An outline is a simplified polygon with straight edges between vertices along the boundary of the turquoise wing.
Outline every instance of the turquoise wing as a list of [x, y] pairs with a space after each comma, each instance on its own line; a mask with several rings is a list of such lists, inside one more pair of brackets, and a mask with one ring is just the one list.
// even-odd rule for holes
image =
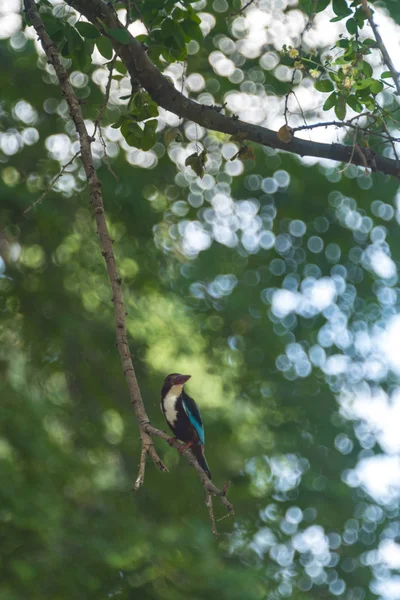
[[200, 412], [194, 400], [185, 394], [183, 400], [183, 406], [186, 413], [188, 417], [190, 422], [196, 431], [200, 440], [201, 444], [205, 445], [204, 444], [204, 440], [205, 440], [203, 424], [201, 419]]

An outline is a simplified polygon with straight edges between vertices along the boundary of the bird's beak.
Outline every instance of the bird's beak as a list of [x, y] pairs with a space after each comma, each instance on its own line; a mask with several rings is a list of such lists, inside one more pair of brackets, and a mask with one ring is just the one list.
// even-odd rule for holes
[[174, 384], [176, 385], [180, 385], [186, 383], [191, 377], [191, 375], [177, 375], [174, 380]]

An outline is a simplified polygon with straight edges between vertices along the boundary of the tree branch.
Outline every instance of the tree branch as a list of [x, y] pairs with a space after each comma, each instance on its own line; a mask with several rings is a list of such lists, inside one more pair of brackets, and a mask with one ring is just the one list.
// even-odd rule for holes
[[144, 426], [144, 427], [147, 432], [153, 436], [159, 437], [167, 442], [178, 450], [180, 450], [180, 454], [184, 455], [193, 468], [195, 469], [205, 490], [213, 495], [218, 496], [223, 504], [226, 508], [229, 514], [234, 514], [234, 507], [230, 501], [226, 497], [229, 484], [225, 484], [224, 488], [221, 490], [215, 486], [205, 473], [190, 450], [186, 448], [179, 442], [172, 438], [165, 432], [154, 427], [149, 423]]
[[115, 56], [108, 65], [109, 71], [109, 75], [105, 91], [105, 95], [103, 103], [100, 108], [98, 115], [94, 123], [94, 128], [93, 137], [97, 136], [96, 135], [97, 129], [99, 130], [99, 136], [100, 142], [103, 148], [104, 156], [106, 164], [108, 169], [117, 181], [119, 180], [118, 176], [116, 175], [111, 166], [109, 158], [107, 152], [107, 146], [102, 133], [101, 125], [101, 121], [108, 104], [111, 88], [111, 86], [115, 61]]
[[[181, 118], [185, 118], [197, 123], [205, 128], [232, 135], [240, 134], [243, 139], [263, 145], [302, 156], [310, 156], [329, 159], [346, 163], [350, 160], [354, 165], [364, 166], [363, 160], [356, 154], [352, 155], [352, 146], [334, 143], [330, 144], [315, 142], [293, 138], [290, 142], [286, 143], [279, 139], [276, 132], [261, 126], [251, 124], [224, 115], [214, 107], [200, 104], [186, 97], [175, 88], [169, 79], [167, 79], [149, 59], [142, 44], [132, 37], [130, 44], [123, 45], [110, 36], [114, 49], [126, 66], [132, 80], [137, 80], [148, 92], [154, 101], [167, 110], [175, 114]], [[102, 0], [67, 0], [69, 4], [82, 14], [100, 30], [106, 36], [102, 23], [109, 28], [124, 28], [112, 8]], [[400, 170], [396, 160], [377, 155], [371, 150], [370, 162], [374, 164], [374, 170], [400, 178]]]
[[385, 45], [379, 31], [378, 27], [373, 19], [373, 15], [372, 11], [368, 5], [367, 0], [361, 0], [363, 9], [365, 13], [371, 28], [374, 34], [375, 39], [381, 52], [384, 62], [391, 74], [397, 91], [397, 95], [400, 95], [400, 86], [399, 73], [396, 69], [393, 63]]
[[[47, 57], [48, 61], [53, 67], [57, 76], [61, 90], [69, 107], [71, 117], [74, 123], [80, 145], [80, 152], [88, 183], [92, 206], [95, 217], [100, 243], [113, 295], [116, 330], [116, 341], [121, 360], [123, 371], [138, 424], [142, 446], [138, 477], [133, 487], [134, 492], [144, 483], [146, 457], [148, 453], [160, 471], [168, 471], [159, 457], [153, 445], [152, 436], [156, 436], [169, 442], [170, 437], [164, 432], [150, 425], [143, 402], [135, 373], [127, 338], [126, 315], [121, 285], [122, 281], [118, 273], [111, 240], [106, 222], [100, 181], [97, 176], [94, 166], [91, 145], [95, 138], [89, 136], [83, 117], [80, 105], [68, 77], [67, 73], [61, 63], [57, 48], [47, 33], [42, 19], [38, 11], [35, 0], [24, 0], [25, 10], [29, 19], [37, 33]], [[201, 468], [193, 454], [187, 449], [183, 449], [181, 453], [185, 455], [189, 463], [194, 467], [207, 494], [218, 495], [230, 514], [234, 513], [233, 505], [226, 498], [227, 486], [221, 491], [211, 482]], [[174, 440], [172, 444], [176, 449], [181, 449], [181, 444]], [[213, 532], [216, 526], [212, 522]]]
[[64, 174], [68, 166], [70, 166], [79, 155], [80, 154], [80, 150], [75, 153], [73, 157], [65, 164], [61, 168], [59, 172], [53, 179], [38, 199], [33, 202], [29, 207], [24, 210], [24, 214], [26, 214], [33, 208], [37, 205], [41, 203], [46, 196], [52, 189], [54, 185]]
[[332, 126], [340, 128], [351, 128], [355, 130], [365, 132], [363, 133], [368, 133], [373, 136], [379, 137], [383, 139], [387, 142], [392, 144], [395, 142], [400, 142], [400, 138], [395, 138], [391, 136], [389, 130], [385, 127], [386, 134], [381, 133], [368, 128], [362, 127], [356, 124], [351, 123], [351, 120], [347, 121], [338, 121], [334, 120], [334, 121], [321, 122], [308, 125], [304, 125], [290, 128], [294, 134], [296, 131], [309, 130], [322, 127], [330, 127]]
[[209, 514], [211, 524], [211, 528], [213, 533], [215, 537], [218, 537], [219, 535], [216, 527], [215, 518], [213, 510], [212, 500], [212, 496], [207, 490], [206, 495], [206, 504]]
[[82, 114], [80, 104], [76, 96], [67, 74], [61, 63], [57, 48], [47, 33], [42, 19], [39, 13], [34, 0], [24, 0], [24, 5], [28, 18], [34, 27], [37, 33], [48, 60], [56, 72], [60, 87], [69, 107], [71, 117], [74, 123], [80, 145], [80, 152], [88, 183], [92, 206], [96, 222], [101, 247], [113, 295], [116, 329], [116, 341], [131, 400], [137, 419], [143, 448], [151, 457], [158, 468], [163, 471], [168, 471], [156, 452], [151, 437], [144, 427], [149, 421], [144, 407], [132, 362], [127, 336], [125, 310], [121, 285], [122, 281], [118, 273], [110, 237], [105, 217], [101, 187], [101, 183], [94, 168], [91, 146], [93, 138], [89, 136]]

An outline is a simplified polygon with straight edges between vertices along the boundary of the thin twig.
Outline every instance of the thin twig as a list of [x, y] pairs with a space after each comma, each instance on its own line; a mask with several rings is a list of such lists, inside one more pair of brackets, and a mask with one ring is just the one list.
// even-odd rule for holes
[[98, 128], [99, 130], [99, 139], [102, 146], [103, 147], [104, 157], [107, 167], [108, 171], [112, 174], [116, 181], [119, 181], [119, 178], [112, 168], [111, 165], [107, 152], [107, 146], [102, 133], [101, 127], [100, 124]]
[[119, 178], [114, 171], [111, 166], [107, 152], [107, 146], [102, 133], [101, 124], [101, 120], [108, 104], [110, 93], [114, 66], [116, 58], [115, 56], [108, 65], [109, 71], [109, 75], [106, 87], [104, 101], [100, 108], [99, 113], [94, 123], [94, 128], [93, 137], [94, 139], [98, 128], [100, 142], [103, 148], [104, 156], [107, 167], [109, 171], [114, 177], [119, 182]]
[[126, 21], [125, 26], [128, 27], [128, 25], [132, 23], [131, 13], [130, 0], [125, 0], [126, 10]]
[[93, 137], [95, 137], [97, 129], [100, 123], [108, 104], [110, 93], [114, 67], [116, 58], [114, 57], [108, 65], [109, 71], [109, 75], [106, 86], [104, 100], [101, 106], [97, 117], [94, 123], [94, 128]]
[[354, 140], [353, 144], [352, 151], [350, 158], [346, 165], [345, 165], [343, 169], [339, 170], [339, 173], [343, 173], [349, 168], [352, 163], [352, 161], [357, 144], [357, 130], [356, 128], [354, 136]]
[[145, 446], [142, 446], [139, 468], [138, 476], [132, 488], [132, 491], [135, 492], [143, 485], [144, 481], [145, 470], [147, 454], [147, 450], [146, 450]]
[[38, 199], [33, 202], [27, 209], [25, 209], [23, 214], [27, 214], [32, 208], [41, 203], [46, 196], [52, 189], [55, 183], [62, 177], [65, 172], [67, 167], [70, 166], [79, 155], [80, 153], [80, 149], [65, 165], [64, 164], [57, 175], [56, 175], [48, 186]]
[[358, 125], [351, 124], [350, 120], [345, 122], [339, 121], [330, 121], [308, 125], [304, 125], [296, 127], [292, 127], [293, 132], [304, 130], [311, 130], [317, 128], [324, 127], [328, 127], [332, 126], [344, 128], [348, 127], [357, 130], [365, 132], [363, 133], [368, 133], [377, 137], [381, 137], [388, 142], [400, 142], [400, 138], [393, 138], [387, 131], [387, 135], [367, 128], [363, 128]]
[[365, 170], [365, 174], [367, 175], [369, 174], [368, 170], [369, 166], [367, 160], [367, 159], [363, 151], [359, 145], [360, 144], [354, 143], [353, 151], [353, 153], [355, 149], [361, 158], [364, 164]]
[[284, 111], [284, 117], [286, 126], [288, 126], [288, 101], [290, 96], [293, 92], [292, 86], [293, 86], [296, 70], [295, 68], [292, 73], [292, 79], [291, 77], [290, 87], [289, 91], [285, 94]]
[[248, 1], [242, 8], [237, 11], [230, 14], [229, 16], [231, 17], [235, 17], [241, 15], [247, 8], [253, 4], [254, 0], [248, 0]]
[[395, 144], [393, 139], [390, 135], [390, 133], [386, 123], [384, 119], [382, 119], [382, 123], [385, 130], [388, 136], [390, 143], [391, 143], [393, 152], [398, 165], [399, 171], [400, 174], [400, 167], [399, 158]]
[[379, 31], [378, 27], [374, 21], [373, 17], [373, 13], [369, 6], [367, 0], [361, 0], [363, 9], [365, 13], [371, 28], [374, 34], [375, 39], [380, 50], [385, 64], [390, 72], [395, 85], [397, 92], [400, 97], [400, 86], [399, 73], [396, 69], [384, 43]]
[[[307, 122], [303, 111], [299, 101], [293, 89], [294, 81], [297, 69], [296, 66], [293, 70], [291, 79], [290, 84], [290, 88], [285, 97], [284, 110], [284, 114], [285, 124], [289, 126], [288, 119], [288, 103], [290, 94], [293, 94], [296, 100], [300, 110], [305, 126], [307, 128]], [[315, 17], [318, 0], [314, 0], [313, 8], [309, 17], [300, 35], [299, 46], [299, 58], [302, 54], [303, 39], [305, 34], [312, 26]]]
[[211, 529], [214, 536], [218, 538], [219, 534], [216, 527], [215, 517], [214, 515], [212, 501], [212, 497], [211, 493], [207, 491], [206, 494], [206, 502], [205, 502], [207, 507], [210, 519], [211, 525]]
[[298, 105], [302, 119], [306, 128], [308, 126], [304, 113], [299, 100], [294, 90], [292, 92], [295, 99]]

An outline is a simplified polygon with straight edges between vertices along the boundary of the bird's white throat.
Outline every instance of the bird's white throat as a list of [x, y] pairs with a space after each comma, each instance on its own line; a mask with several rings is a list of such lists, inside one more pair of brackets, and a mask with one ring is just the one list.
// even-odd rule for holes
[[163, 400], [164, 409], [166, 418], [169, 423], [174, 424], [177, 414], [176, 406], [176, 402], [182, 392], [183, 384], [173, 385], [166, 395]]

